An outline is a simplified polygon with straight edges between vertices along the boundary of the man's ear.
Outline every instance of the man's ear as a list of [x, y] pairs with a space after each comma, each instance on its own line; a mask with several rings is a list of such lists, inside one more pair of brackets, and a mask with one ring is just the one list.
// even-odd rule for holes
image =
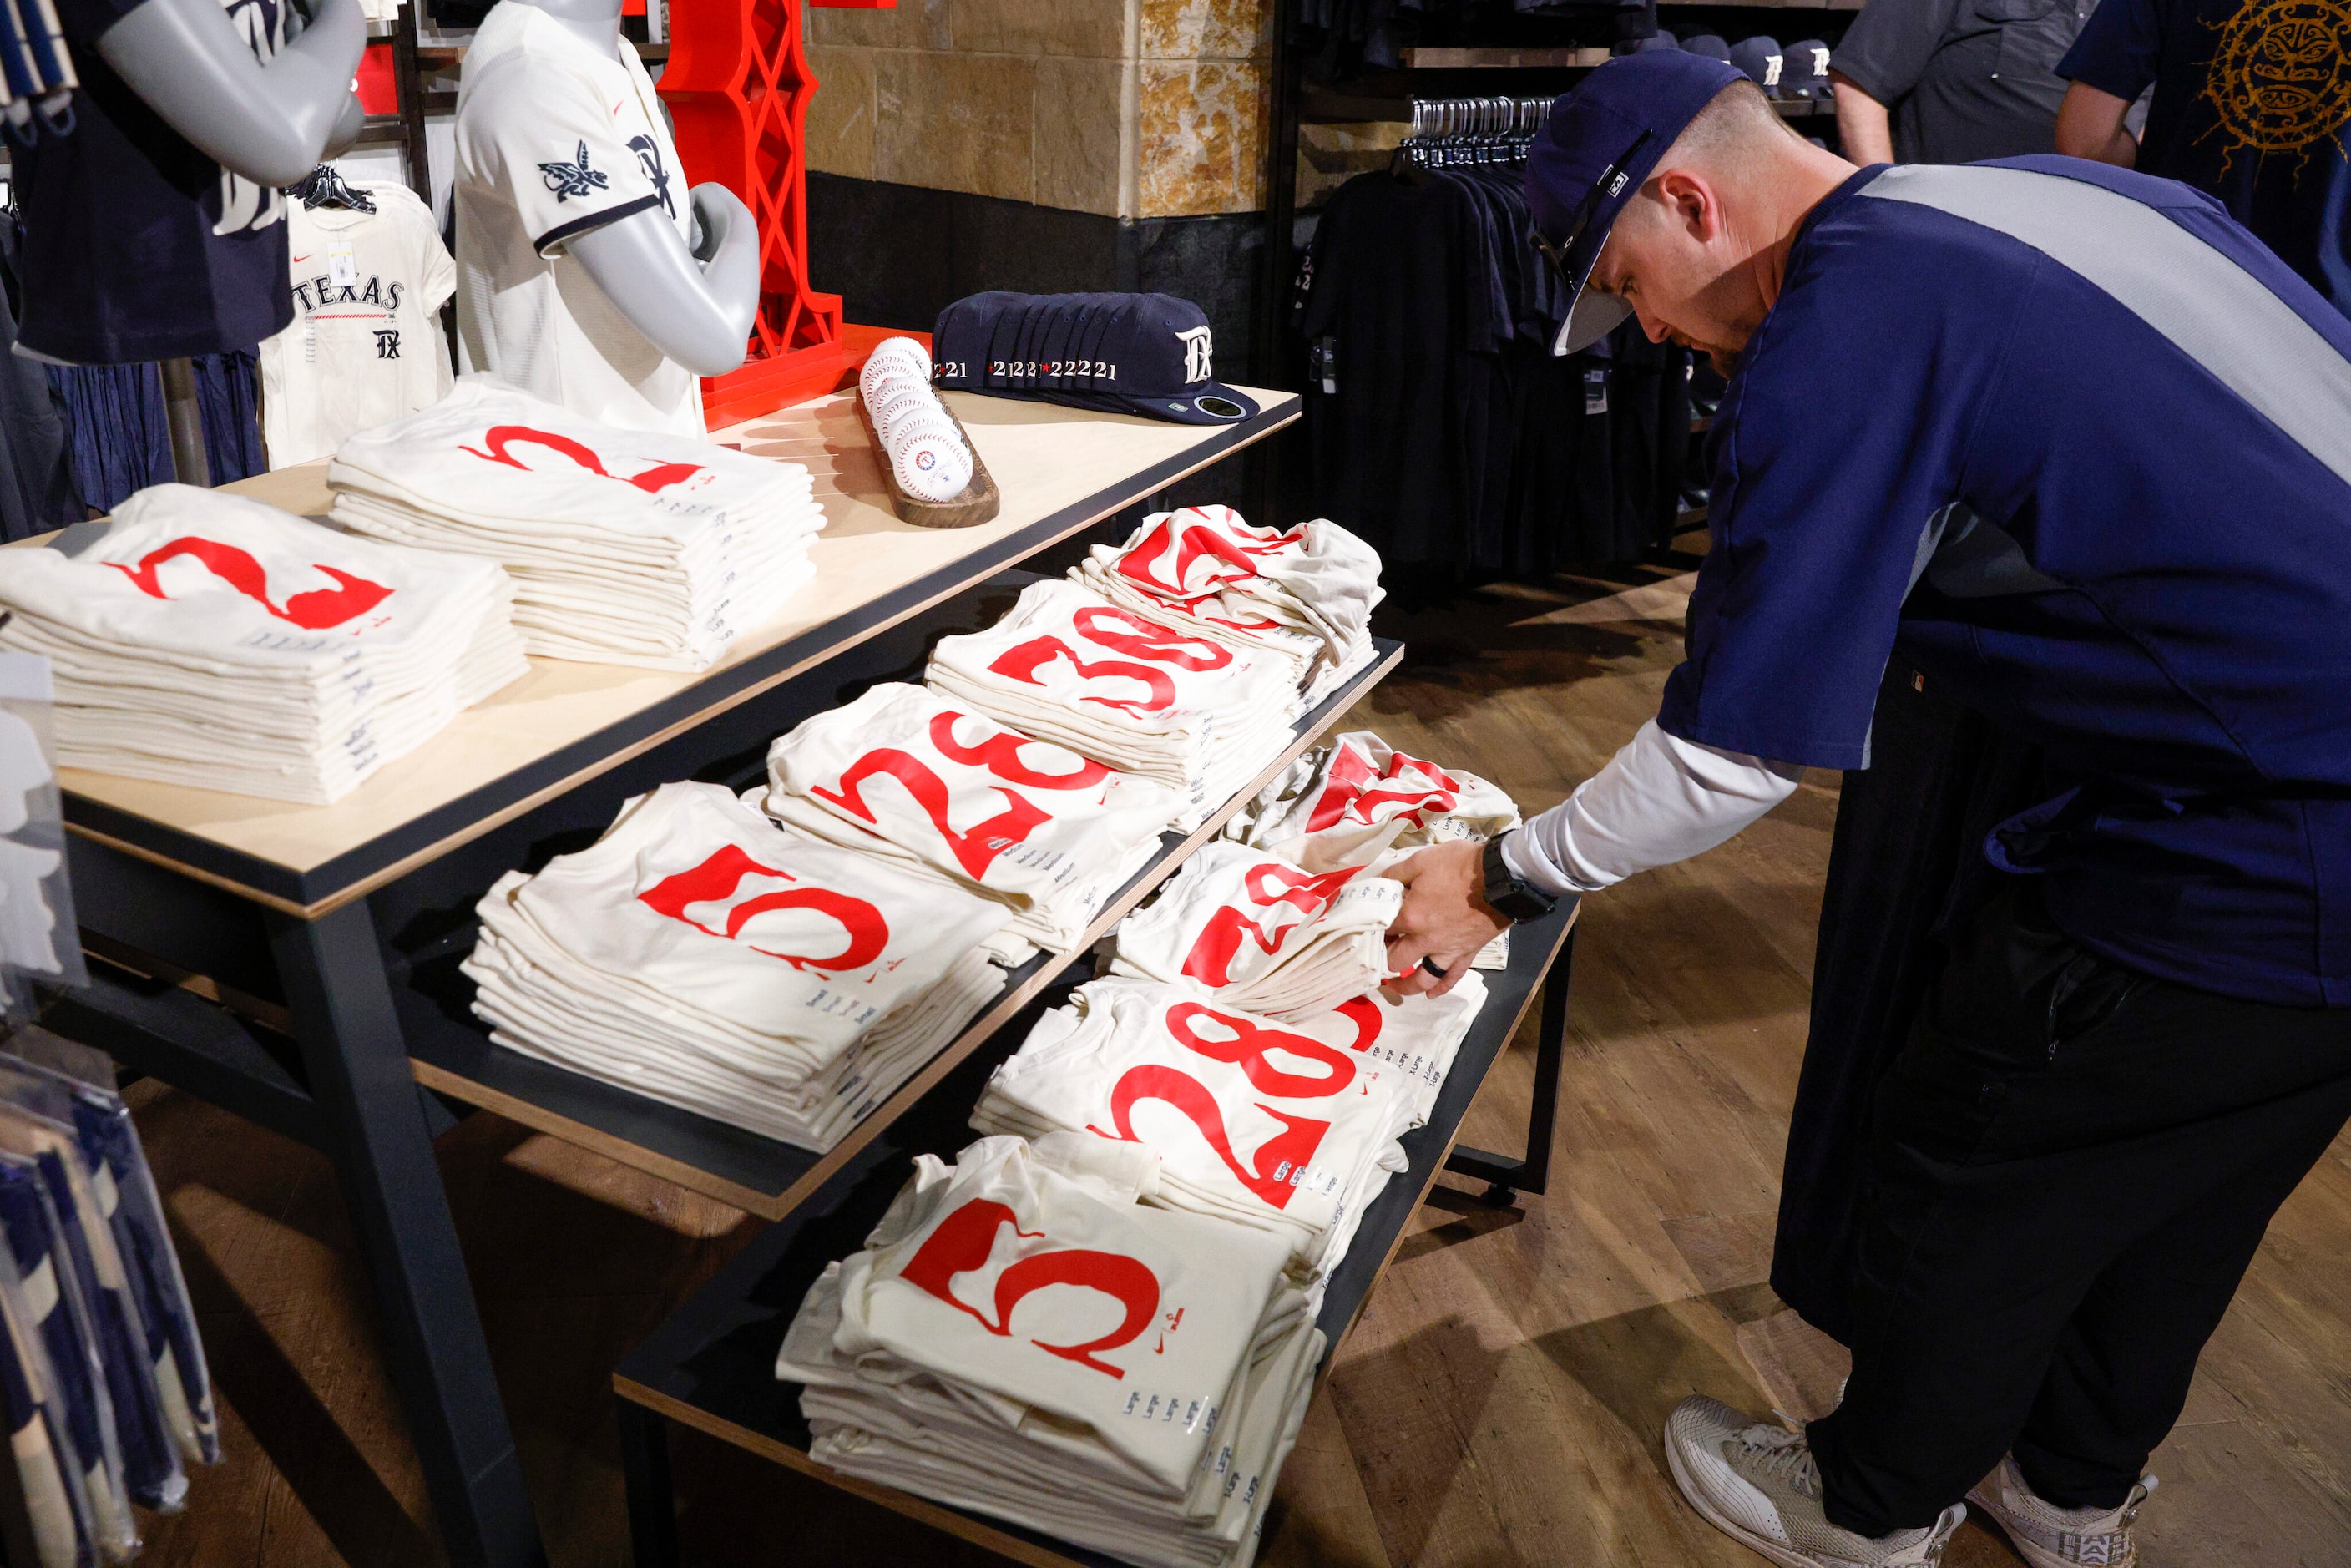
[[1703, 246], [1715, 238], [1720, 227], [1720, 210], [1714, 193], [1701, 177], [1686, 170], [1670, 169], [1656, 178], [1659, 198], [1693, 241]]

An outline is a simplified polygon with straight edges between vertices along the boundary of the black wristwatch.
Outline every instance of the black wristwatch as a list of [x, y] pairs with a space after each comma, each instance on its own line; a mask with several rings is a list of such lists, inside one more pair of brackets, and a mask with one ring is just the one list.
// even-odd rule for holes
[[1510, 870], [1500, 850], [1507, 832], [1486, 841], [1482, 854], [1483, 895], [1489, 905], [1516, 925], [1550, 914], [1557, 899], [1520, 879]]

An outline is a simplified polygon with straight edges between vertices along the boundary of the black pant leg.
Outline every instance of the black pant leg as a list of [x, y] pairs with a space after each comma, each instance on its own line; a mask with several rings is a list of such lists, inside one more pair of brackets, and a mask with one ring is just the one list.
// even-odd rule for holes
[[[1833, 1521], [1871, 1535], [1926, 1524], [1997, 1463], [2027, 1424], [2052, 1364], [2109, 1269], [2190, 1213], [2213, 1235], [2201, 1261], [2183, 1262], [2200, 1288], [2083, 1319], [2084, 1332], [2145, 1363], [2116, 1366], [2114, 1376], [2185, 1387], [2194, 1359], [2275, 1206], [2224, 1198], [2260, 1165], [2290, 1187], [2343, 1122], [2344, 1079], [2351, 1075], [2351, 1014], [2263, 1006], [2166, 984], [2098, 959], [2051, 927], [2028, 890], [2011, 890], [1978, 915], [1877, 1092], [1855, 1292], [1854, 1375], [1842, 1408], [1811, 1428]], [[2049, 1440], [2114, 1469], [2124, 1453], [2096, 1439], [2093, 1423]], [[2102, 1426], [2140, 1435], [2160, 1408], [2108, 1412]]]
[[2273, 1119], [2278, 1141], [2228, 1180], [2140, 1239], [2101, 1274], [2064, 1329], [2025, 1426], [2011, 1446], [2025, 1479], [2041, 1497], [2063, 1508], [2119, 1506], [2185, 1406], [2200, 1349], [2218, 1327], [2276, 1211], [2326, 1151], [2351, 1112], [2351, 1074], [2310, 1092]]

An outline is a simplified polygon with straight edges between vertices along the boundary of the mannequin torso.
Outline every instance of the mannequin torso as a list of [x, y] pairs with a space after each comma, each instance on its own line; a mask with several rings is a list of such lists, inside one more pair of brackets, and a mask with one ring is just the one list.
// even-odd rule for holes
[[[648, 80], [620, 37], [620, 0], [507, 0], [486, 19], [468, 61], [459, 110], [459, 261], [505, 288], [524, 286], [528, 259], [514, 253], [525, 240], [553, 271], [564, 305], [622, 376], [643, 386], [656, 406], [666, 395], [652, 384], [663, 374], [643, 364], [644, 349], [695, 376], [722, 373], [741, 364], [758, 305], [759, 260], [756, 223], [737, 197], [715, 183], [695, 186], [678, 202], [675, 153]], [[505, 297], [461, 303], [461, 328], [472, 366], [511, 374], [490, 312], [515, 308]], [[600, 408], [592, 386], [587, 404], [569, 394], [555, 399], [593, 417], [617, 419], [629, 400], [616, 392]], [[610, 146], [597, 137], [593, 113], [578, 95], [583, 85], [602, 90]], [[640, 342], [622, 341], [599, 322], [615, 314]], [[499, 17], [507, 8], [538, 14], [536, 29], [520, 16]], [[527, 118], [519, 104], [549, 104]], [[568, 116], [574, 105], [587, 119], [574, 125]], [[657, 412], [622, 423], [651, 423]], [[590, 285], [601, 298], [584, 298], [581, 285]], [[538, 186], [552, 183], [552, 204]]]
[[280, 0], [57, 0], [58, 17], [82, 65], [72, 132], [38, 130], [14, 155], [27, 234], [20, 267], [25, 300], [19, 350], [32, 357], [82, 363], [122, 363], [250, 347], [283, 326], [291, 308], [281, 186], [298, 179], [360, 123], [350, 80], [365, 40], [358, 0], [322, 0], [308, 30]]

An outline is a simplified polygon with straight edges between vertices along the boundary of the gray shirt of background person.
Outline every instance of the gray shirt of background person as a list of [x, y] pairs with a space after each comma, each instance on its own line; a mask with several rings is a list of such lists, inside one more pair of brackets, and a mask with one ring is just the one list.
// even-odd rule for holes
[[1949, 163], [2053, 152], [2053, 123], [2068, 84], [2053, 73], [2097, 0], [1868, 0], [1832, 54], [1831, 67], [1890, 110], [1894, 156], [1903, 162]]

